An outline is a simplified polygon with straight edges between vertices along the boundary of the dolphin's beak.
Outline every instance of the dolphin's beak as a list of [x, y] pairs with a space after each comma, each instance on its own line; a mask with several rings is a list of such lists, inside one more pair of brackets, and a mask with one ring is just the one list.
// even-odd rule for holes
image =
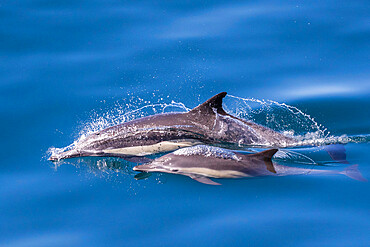
[[48, 159], [50, 161], [58, 161], [62, 159], [66, 159], [71, 158], [80, 157], [82, 156], [80, 152], [78, 150], [72, 149], [64, 152], [51, 155]]
[[150, 170], [151, 168], [151, 166], [147, 164], [142, 164], [144, 165], [140, 165], [133, 167], [134, 172], [135, 171], [141, 171], [145, 172]]

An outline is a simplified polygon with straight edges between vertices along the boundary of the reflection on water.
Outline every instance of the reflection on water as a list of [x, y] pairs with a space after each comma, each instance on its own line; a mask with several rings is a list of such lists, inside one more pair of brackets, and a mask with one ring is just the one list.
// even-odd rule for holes
[[82, 158], [76, 158], [64, 160], [56, 162], [53, 162], [53, 167], [56, 171], [61, 166], [68, 165], [72, 165], [79, 169], [85, 169], [89, 173], [99, 176], [106, 177], [113, 176], [117, 173], [128, 175], [135, 175], [136, 173], [132, 169], [137, 163], [130, 162], [123, 159], [111, 157], [84, 157]]

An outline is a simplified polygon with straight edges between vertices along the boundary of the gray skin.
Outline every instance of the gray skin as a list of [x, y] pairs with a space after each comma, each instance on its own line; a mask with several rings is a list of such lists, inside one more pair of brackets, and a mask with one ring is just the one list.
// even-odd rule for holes
[[[229, 144], [242, 146], [246, 145], [278, 147], [286, 147], [294, 144], [295, 140], [266, 127], [247, 121], [240, 119], [226, 113], [222, 107], [222, 100], [226, 95], [226, 91], [216, 95], [192, 110], [186, 113], [172, 113], [155, 115], [134, 120], [111, 127], [92, 134], [78, 142], [71, 150], [49, 157], [52, 161], [69, 158], [87, 156], [106, 156], [127, 157], [127, 154], [121, 154], [117, 152], [108, 152], [111, 150], [130, 147], [147, 146], [160, 143], [166, 141], [182, 142], [184, 140], [192, 140], [195, 145], [199, 143], [217, 145], [225, 145]], [[181, 145], [172, 149], [172, 150], [179, 149]], [[151, 153], [158, 153], [154, 149]]]
[[238, 178], [249, 177], [272, 176], [280, 176], [306, 174], [342, 174], [359, 181], [367, 181], [362, 176], [358, 170], [358, 165], [354, 165], [347, 167], [344, 171], [326, 170], [307, 169], [281, 165], [273, 163], [271, 159], [278, 149], [271, 149], [257, 153], [251, 154], [243, 154], [216, 147], [200, 145], [198, 146], [184, 148], [156, 159], [149, 163], [136, 166], [132, 170], [148, 173], [149, 172], [160, 172], [184, 175], [204, 184], [217, 185], [221, 185], [209, 178]]

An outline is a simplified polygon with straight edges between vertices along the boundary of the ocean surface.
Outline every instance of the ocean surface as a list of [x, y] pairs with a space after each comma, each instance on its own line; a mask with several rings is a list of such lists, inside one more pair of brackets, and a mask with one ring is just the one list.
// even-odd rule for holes
[[[154, 174], [146, 179], [135, 180], [134, 164], [117, 158], [86, 158], [54, 163], [47, 160], [51, 152], [69, 145], [85, 135], [120, 122], [162, 112], [187, 111], [219, 92], [226, 91], [225, 108], [228, 112], [302, 139], [315, 145], [338, 143], [344, 144], [349, 164], [356, 164], [363, 177], [370, 180], [370, 6], [368, 1], [161, 1], [71, 1], [21, 0], [0, 2], [0, 112], [1, 116], [0, 169], [0, 247], [80, 246], [366, 246], [370, 246], [370, 182], [361, 182], [342, 175], [314, 175], [309, 173], [295, 176], [236, 179], [218, 179], [222, 186], [204, 185], [184, 176], [168, 174]], [[332, 161], [324, 154], [318, 155], [314, 147], [297, 147], [284, 151], [303, 154], [289, 158], [289, 164], [315, 168], [344, 170], [348, 165]]]

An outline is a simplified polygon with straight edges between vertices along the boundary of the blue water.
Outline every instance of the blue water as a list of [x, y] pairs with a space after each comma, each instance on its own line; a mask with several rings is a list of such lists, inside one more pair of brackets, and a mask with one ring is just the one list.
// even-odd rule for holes
[[[164, 174], [136, 181], [130, 165], [117, 160], [115, 169], [100, 169], [104, 160], [92, 159], [86, 164], [75, 161], [56, 167], [46, 160], [49, 147], [66, 147], [92, 126], [102, 126], [101, 119], [118, 120], [124, 113], [147, 104], [178, 102], [190, 109], [222, 90], [239, 97], [272, 100], [293, 106], [312, 117], [325, 131], [327, 137], [357, 137], [356, 141], [346, 141], [347, 159], [352, 164], [358, 164], [363, 177], [370, 179], [370, 76], [369, 72], [370, 42], [370, 7], [367, 1], [145, 1], [24, 1], [4, 1], [0, 3], [0, 111], [1, 115], [0, 206], [0, 246], [215, 246], [370, 246], [369, 183], [356, 181], [340, 175], [269, 177], [250, 179], [224, 179], [221, 186], [209, 186], [193, 181], [188, 177]], [[305, 130], [311, 126], [281, 112], [273, 113], [270, 108], [261, 110], [273, 116], [287, 117], [290, 125], [284, 127]], [[227, 108], [240, 113], [229, 96]], [[265, 122], [279, 129], [279, 121]]]

